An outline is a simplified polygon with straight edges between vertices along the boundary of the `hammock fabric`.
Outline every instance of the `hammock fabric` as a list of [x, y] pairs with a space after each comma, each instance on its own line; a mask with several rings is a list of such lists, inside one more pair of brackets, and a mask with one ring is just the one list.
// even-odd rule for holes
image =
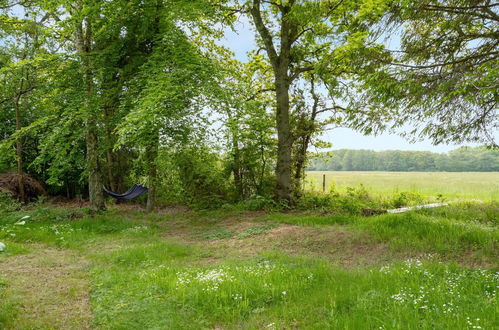
[[128, 191], [122, 194], [118, 194], [109, 190], [104, 187], [103, 188], [106, 193], [111, 196], [119, 200], [130, 200], [138, 197], [148, 192], [148, 188], [140, 185], [134, 184]]

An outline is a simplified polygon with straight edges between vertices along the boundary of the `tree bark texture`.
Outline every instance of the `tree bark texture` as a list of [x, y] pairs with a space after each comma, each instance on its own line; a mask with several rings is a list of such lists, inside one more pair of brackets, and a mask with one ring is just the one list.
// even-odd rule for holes
[[277, 73], [275, 78], [277, 107], [276, 112], [276, 124], [278, 136], [278, 140], [277, 161], [275, 173], [276, 173], [276, 198], [280, 201], [285, 201], [289, 203], [293, 203], [292, 196], [292, 172], [291, 168], [292, 146], [292, 139], [289, 115], [290, 110], [289, 91], [289, 84], [287, 81], [287, 72]]
[[97, 119], [97, 114], [92, 101], [94, 92], [92, 71], [90, 65], [89, 54], [91, 50], [91, 43], [92, 33], [90, 20], [87, 18], [77, 26], [76, 41], [76, 48], [81, 57], [84, 74], [86, 93], [86, 119], [85, 123], [86, 127], [86, 140], [87, 162], [89, 193], [90, 204], [95, 211], [99, 211], [105, 209], [104, 197], [103, 193], [101, 172], [99, 164], [99, 157]]
[[150, 148], [147, 152], [147, 156], [148, 176], [148, 195], [146, 207], [146, 211], [149, 212], [155, 211], [154, 210], [156, 202], [157, 177], [157, 163], [159, 143], [159, 133], [154, 137], [154, 141]]
[[292, 79], [289, 72], [291, 59], [291, 48], [295, 31], [295, 27], [286, 17], [290, 9], [294, 2], [290, 3], [289, 6], [280, 5], [279, 10], [281, 11], [280, 48], [278, 53], [277, 51], [272, 36], [269, 30], [266, 26], [261, 12], [261, 0], [253, 0], [252, 6], [250, 12], [257, 30], [262, 40], [274, 72], [276, 94], [276, 126], [278, 138], [277, 162], [275, 171], [276, 175], [276, 194], [275, 196], [278, 201], [283, 201], [289, 204], [293, 204], [292, 183], [292, 138], [290, 120], [290, 104], [289, 91]]
[[[23, 147], [22, 143], [21, 138], [18, 137], [16, 141], [16, 149], [17, 165], [18, 181], [18, 185], [19, 199], [25, 204], [26, 200], [24, 185], [23, 160], [22, 154], [23, 152]], [[15, 106], [16, 126], [16, 130], [19, 131], [21, 130], [22, 126], [21, 122], [20, 105], [21, 92], [23, 88], [23, 83], [24, 79], [21, 79], [21, 85], [20, 92], [15, 98]]]

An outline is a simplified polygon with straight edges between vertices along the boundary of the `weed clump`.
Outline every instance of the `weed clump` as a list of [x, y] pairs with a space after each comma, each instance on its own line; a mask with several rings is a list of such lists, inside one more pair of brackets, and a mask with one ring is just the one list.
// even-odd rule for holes
[[385, 197], [372, 195], [362, 184], [356, 187], [346, 187], [345, 192], [340, 193], [334, 187], [328, 192], [305, 192], [297, 203], [297, 208], [303, 210], [318, 210], [323, 212], [356, 215], [374, 215], [386, 213], [386, 209], [398, 208], [406, 206], [423, 204], [428, 201], [425, 197], [417, 193], [408, 191], [397, 192], [391, 196]]
[[0, 212], [13, 212], [17, 211], [21, 209], [21, 203], [15, 199], [14, 199], [12, 194], [7, 192], [2, 192], [4, 191], [0, 190]]

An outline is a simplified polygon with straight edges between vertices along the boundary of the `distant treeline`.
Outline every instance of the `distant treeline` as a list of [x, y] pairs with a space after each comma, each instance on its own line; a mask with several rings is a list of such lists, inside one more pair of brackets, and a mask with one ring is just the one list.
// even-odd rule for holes
[[462, 147], [445, 154], [435, 153], [427, 151], [401, 151], [397, 150], [376, 152], [371, 150], [358, 150], [342, 149], [320, 154], [311, 160], [308, 170], [313, 171], [416, 171], [428, 172], [435, 171], [460, 172], [486, 172], [499, 171], [499, 150], [493, 150], [482, 147]]

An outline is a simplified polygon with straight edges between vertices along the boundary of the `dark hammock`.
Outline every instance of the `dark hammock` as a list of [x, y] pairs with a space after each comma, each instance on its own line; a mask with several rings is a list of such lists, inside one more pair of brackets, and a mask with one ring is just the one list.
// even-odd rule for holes
[[140, 185], [134, 184], [128, 191], [122, 194], [118, 194], [109, 190], [104, 187], [103, 188], [106, 193], [115, 198], [119, 200], [130, 200], [138, 197], [148, 192], [148, 188]]

